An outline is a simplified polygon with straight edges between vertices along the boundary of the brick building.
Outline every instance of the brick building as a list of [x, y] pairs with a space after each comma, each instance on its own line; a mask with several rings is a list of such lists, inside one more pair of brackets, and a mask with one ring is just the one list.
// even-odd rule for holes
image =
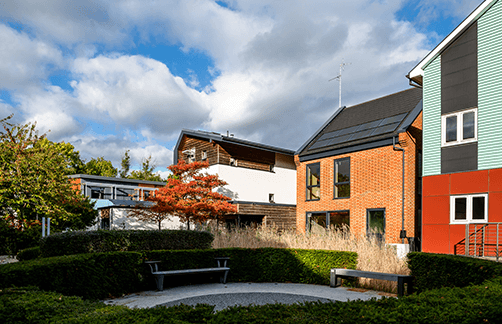
[[420, 89], [413, 88], [351, 107], [342, 107], [296, 152], [295, 159], [297, 167], [297, 228], [303, 231], [313, 231], [317, 228], [348, 224], [352, 234], [374, 236], [388, 243], [404, 243], [403, 237], [420, 237], [420, 167], [422, 116], [422, 93]]
[[200, 161], [208, 161], [210, 165], [207, 172], [211, 174], [218, 174], [220, 178], [229, 184], [223, 188], [219, 188], [219, 192], [229, 197], [237, 207], [237, 214], [225, 216], [226, 222], [239, 225], [258, 224], [275, 225], [281, 228], [295, 228], [296, 222], [296, 167], [294, 161], [294, 151], [253, 142], [236, 138], [229, 134], [227, 136], [212, 132], [188, 130], [184, 129], [180, 135], [174, 150], [174, 163], [181, 159], [187, 162]]

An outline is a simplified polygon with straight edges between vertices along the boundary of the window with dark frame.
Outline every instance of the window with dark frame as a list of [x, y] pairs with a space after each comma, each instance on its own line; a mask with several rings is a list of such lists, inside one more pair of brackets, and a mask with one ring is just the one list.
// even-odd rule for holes
[[334, 160], [334, 198], [350, 198], [350, 158], [343, 158], [341, 159]]
[[307, 213], [307, 231], [315, 233], [322, 228], [324, 230], [329, 229], [348, 229], [350, 225], [350, 212], [347, 210], [343, 210], [339, 211], [317, 212]]
[[385, 209], [377, 208], [379, 209], [367, 209], [367, 238], [375, 238], [379, 242], [385, 242]]
[[306, 200], [320, 200], [320, 163], [314, 163], [306, 166], [307, 179], [306, 188]]

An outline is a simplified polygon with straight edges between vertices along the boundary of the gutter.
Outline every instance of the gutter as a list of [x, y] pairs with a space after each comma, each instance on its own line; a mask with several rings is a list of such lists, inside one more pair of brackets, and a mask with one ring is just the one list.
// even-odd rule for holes
[[396, 151], [401, 151], [402, 153], [402, 228], [400, 233], [400, 237], [402, 240], [402, 244], [405, 244], [406, 232], [404, 228], [404, 217], [405, 197], [405, 193], [404, 189], [405, 183], [405, 151], [404, 149], [400, 147], [396, 147], [396, 143], [395, 141], [396, 137], [393, 137], [393, 149]]

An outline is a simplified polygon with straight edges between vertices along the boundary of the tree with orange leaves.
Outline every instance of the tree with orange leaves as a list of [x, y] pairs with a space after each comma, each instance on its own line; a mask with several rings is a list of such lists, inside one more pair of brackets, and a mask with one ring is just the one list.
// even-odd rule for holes
[[229, 198], [214, 190], [227, 184], [217, 176], [201, 171], [209, 166], [208, 162], [193, 162], [188, 164], [181, 159], [176, 165], [172, 165], [168, 167], [172, 174], [168, 179], [166, 186], [157, 190], [153, 196], [144, 199], [153, 203], [151, 206], [142, 209], [136, 209], [133, 215], [142, 220], [158, 222], [160, 230], [162, 220], [169, 218], [171, 216], [178, 216], [182, 222], [202, 223], [210, 219], [217, 219], [223, 215], [237, 212], [237, 207], [228, 202]]

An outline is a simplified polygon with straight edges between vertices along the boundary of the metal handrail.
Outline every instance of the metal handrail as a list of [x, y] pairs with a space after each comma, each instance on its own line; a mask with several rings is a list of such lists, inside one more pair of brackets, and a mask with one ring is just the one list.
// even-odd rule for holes
[[500, 237], [501, 233], [500, 228], [501, 223], [495, 223], [470, 224], [466, 224], [465, 237], [454, 246], [454, 254], [461, 254], [460, 248], [464, 245], [464, 254], [467, 256], [478, 256], [476, 257], [492, 256], [496, 257], [497, 262], [502, 251], [500, 249]]

